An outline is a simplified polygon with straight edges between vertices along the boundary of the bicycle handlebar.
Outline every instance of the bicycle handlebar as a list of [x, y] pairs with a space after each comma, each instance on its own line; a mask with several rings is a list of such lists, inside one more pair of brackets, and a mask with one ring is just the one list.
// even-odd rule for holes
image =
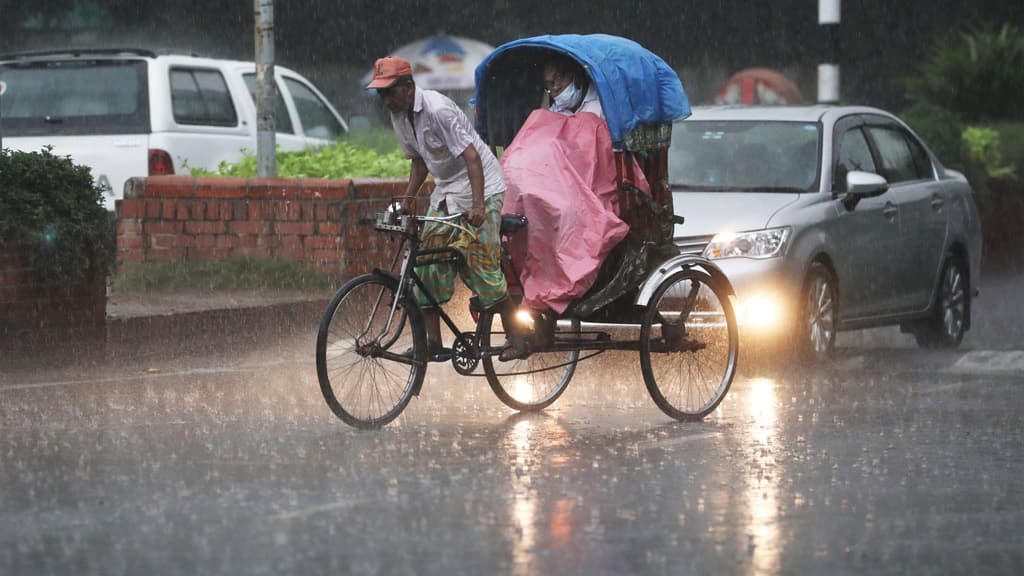
[[477, 233], [470, 229], [457, 223], [469, 213], [467, 212], [459, 212], [444, 216], [419, 216], [415, 217], [417, 221], [424, 222], [436, 222], [450, 226], [460, 230], [468, 234], [474, 239], [478, 237]]
[[374, 218], [359, 218], [358, 223], [363, 224], [370, 224], [379, 230], [407, 233], [411, 232], [407, 223], [409, 218], [417, 222], [437, 222], [460, 230], [468, 234], [474, 239], [478, 238], [478, 233], [458, 223], [463, 218], [469, 213], [459, 212], [444, 216], [415, 216], [388, 210], [388, 212], [377, 213]]

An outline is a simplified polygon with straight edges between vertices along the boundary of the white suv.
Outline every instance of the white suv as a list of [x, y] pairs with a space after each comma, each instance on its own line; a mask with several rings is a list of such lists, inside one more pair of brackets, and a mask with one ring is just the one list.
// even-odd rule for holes
[[[32, 152], [50, 144], [56, 154], [71, 156], [75, 162], [89, 166], [99, 185], [106, 191], [106, 209], [114, 210], [114, 201], [123, 196], [124, 183], [129, 177], [190, 172], [190, 168], [215, 169], [221, 161], [235, 162], [241, 158], [243, 150], [256, 151], [255, 63], [181, 55], [159, 55], [149, 51], [117, 49], [29, 53], [0, 56], [0, 125], [3, 147]], [[310, 81], [288, 68], [274, 66], [278, 94], [275, 105], [276, 141], [280, 150], [295, 150], [327, 144], [349, 130], [344, 120]]]

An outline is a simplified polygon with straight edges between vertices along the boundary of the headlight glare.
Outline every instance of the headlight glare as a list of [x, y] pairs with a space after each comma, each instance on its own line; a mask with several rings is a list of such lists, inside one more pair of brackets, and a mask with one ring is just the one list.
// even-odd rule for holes
[[711, 259], [717, 259], [739, 257], [762, 259], [775, 257], [783, 254], [790, 232], [790, 227], [783, 227], [756, 231], [739, 233], [724, 232], [716, 235], [704, 250], [703, 255]]

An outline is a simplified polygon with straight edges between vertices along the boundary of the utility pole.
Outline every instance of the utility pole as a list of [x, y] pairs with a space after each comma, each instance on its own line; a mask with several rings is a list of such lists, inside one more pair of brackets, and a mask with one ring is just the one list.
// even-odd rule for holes
[[839, 44], [840, 0], [818, 0], [818, 23], [822, 26], [824, 41], [823, 62], [818, 65], [818, 103], [838, 104], [840, 95]]
[[276, 93], [276, 86], [274, 76], [273, 0], [254, 0], [255, 16], [255, 57], [256, 79], [257, 137], [257, 168], [259, 178], [276, 178], [276, 152], [274, 104]]
[[3, 144], [2, 140], [3, 136], [2, 118], [3, 114], [2, 111], [2, 107], [3, 95], [6, 90], [6, 83], [0, 80], [0, 153], [3, 149]]

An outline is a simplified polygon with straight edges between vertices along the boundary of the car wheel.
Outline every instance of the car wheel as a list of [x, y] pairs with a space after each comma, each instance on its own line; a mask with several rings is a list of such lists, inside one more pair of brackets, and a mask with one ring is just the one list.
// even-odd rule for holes
[[827, 358], [834, 348], [838, 316], [838, 291], [835, 277], [830, 268], [821, 262], [813, 262], [808, 272], [802, 293], [802, 305], [798, 326], [798, 351], [803, 359], [815, 361]]
[[970, 310], [970, 296], [967, 280], [966, 266], [962, 258], [949, 254], [944, 262], [935, 299], [930, 316], [916, 327], [913, 333], [919, 346], [923, 348], [954, 348], [959, 345], [966, 331]]

